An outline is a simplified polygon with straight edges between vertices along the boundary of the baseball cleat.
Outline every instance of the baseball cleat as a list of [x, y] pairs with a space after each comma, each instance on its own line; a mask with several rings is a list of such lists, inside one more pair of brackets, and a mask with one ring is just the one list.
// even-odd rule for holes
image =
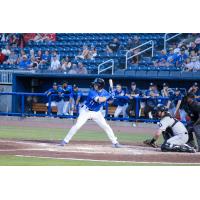
[[121, 144], [117, 143], [115, 144], [113, 144], [113, 148], [122, 148], [123, 146]]
[[64, 146], [68, 143], [63, 140], [59, 145], [60, 146]]

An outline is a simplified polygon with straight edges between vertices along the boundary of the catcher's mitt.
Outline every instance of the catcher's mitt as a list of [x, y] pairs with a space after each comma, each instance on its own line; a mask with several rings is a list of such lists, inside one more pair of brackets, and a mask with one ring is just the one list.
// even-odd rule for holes
[[155, 148], [159, 147], [158, 146], [155, 141], [152, 141], [152, 139], [148, 139], [143, 142], [143, 143], [151, 147]]

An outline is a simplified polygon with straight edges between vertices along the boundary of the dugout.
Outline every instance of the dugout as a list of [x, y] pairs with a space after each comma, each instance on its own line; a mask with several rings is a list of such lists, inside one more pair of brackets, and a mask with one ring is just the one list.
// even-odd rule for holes
[[[43, 93], [51, 87], [53, 82], [57, 82], [60, 85], [62, 81], [67, 80], [70, 85], [77, 84], [79, 88], [85, 90], [89, 88], [91, 83], [96, 77], [100, 77], [105, 79], [106, 83], [106, 90], [109, 87], [108, 82], [109, 78], [112, 78], [114, 80], [114, 84], [121, 83], [125, 88], [129, 88], [132, 81], [136, 82], [138, 87], [141, 89], [146, 89], [149, 87], [149, 83], [152, 82], [156, 83], [159, 89], [161, 89], [163, 81], [169, 83], [170, 87], [174, 88], [176, 87], [189, 89], [188, 88], [192, 85], [194, 81], [200, 82], [200, 76], [195, 78], [191, 77], [177, 77], [169, 76], [165, 77], [153, 76], [145, 75], [147, 76], [141, 76], [125, 75], [111, 75], [113, 76], [107, 74], [103, 75], [72, 75], [57, 73], [18, 73], [13, 73], [13, 78], [12, 91], [14, 92]], [[15, 96], [14, 95], [12, 105], [12, 111], [15, 112], [20, 110], [20, 104], [19, 97]], [[36, 101], [43, 102], [47, 101], [43, 97], [39, 97]]]

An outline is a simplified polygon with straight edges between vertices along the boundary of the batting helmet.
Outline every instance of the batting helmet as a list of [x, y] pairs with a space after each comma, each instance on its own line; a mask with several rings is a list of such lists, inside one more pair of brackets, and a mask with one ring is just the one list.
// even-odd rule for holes
[[92, 83], [93, 88], [95, 86], [93, 85], [98, 85], [98, 89], [103, 89], [105, 86], [105, 81], [104, 80], [100, 78], [96, 78]]

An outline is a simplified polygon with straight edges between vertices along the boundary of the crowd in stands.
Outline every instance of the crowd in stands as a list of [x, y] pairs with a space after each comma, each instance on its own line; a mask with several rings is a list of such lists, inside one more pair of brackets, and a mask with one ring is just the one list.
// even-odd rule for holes
[[[0, 43], [6, 44], [3, 47], [1, 44], [0, 55], [0, 64], [7, 65], [16, 65], [18, 69], [29, 70], [35, 70], [40, 69], [40, 66], [48, 66], [47, 70], [51, 71], [55, 71], [67, 73], [72, 74], [89, 74], [87, 66], [84, 61], [94, 61], [102, 55], [112, 58], [112, 56], [116, 56], [119, 52], [123, 52], [124, 57], [127, 51], [139, 46], [142, 43], [138, 35], [128, 38], [125, 43], [121, 42], [119, 38], [114, 38], [110, 41], [106, 41], [107, 44], [102, 44], [102, 48], [104, 49], [103, 55], [94, 44], [90, 44], [90, 45], [85, 42], [82, 47], [79, 47], [77, 55], [69, 56], [67, 51], [65, 55], [61, 54], [57, 49], [47, 50], [36, 50], [33, 48], [28, 51], [30, 52], [25, 51], [24, 48], [27, 42], [26, 35], [24, 34], [0, 34]], [[171, 45], [166, 50], [162, 50], [151, 60], [152, 66], [157, 67], [179, 67], [183, 71], [189, 71], [193, 72], [200, 71], [200, 34], [188, 34], [188, 36], [177, 43], [175, 42]], [[51, 40], [51, 36], [48, 34], [35, 34], [30, 38], [28, 39], [29, 43], [37, 44], [41, 44]], [[129, 64], [132, 65], [139, 65], [142, 58], [140, 55], [131, 58]], [[136, 54], [140, 51], [140, 47], [131, 51], [131, 55]], [[20, 52], [15, 50], [16, 48], [20, 48]], [[97, 63], [96, 66], [97, 69]]]
[[154, 63], [154, 66], [158, 67], [162, 66], [162, 67], [166, 66], [167, 67], [176, 66], [181, 68], [183, 72], [184, 71], [189, 71], [193, 72], [200, 71], [200, 35], [198, 34], [194, 34], [194, 37], [190, 37], [189, 41], [185, 39], [180, 42], [181, 43], [171, 45], [171, 47], [167, 50], [161, 50], [160, 54], [158, 55], [156, 60], [152, 63]]

